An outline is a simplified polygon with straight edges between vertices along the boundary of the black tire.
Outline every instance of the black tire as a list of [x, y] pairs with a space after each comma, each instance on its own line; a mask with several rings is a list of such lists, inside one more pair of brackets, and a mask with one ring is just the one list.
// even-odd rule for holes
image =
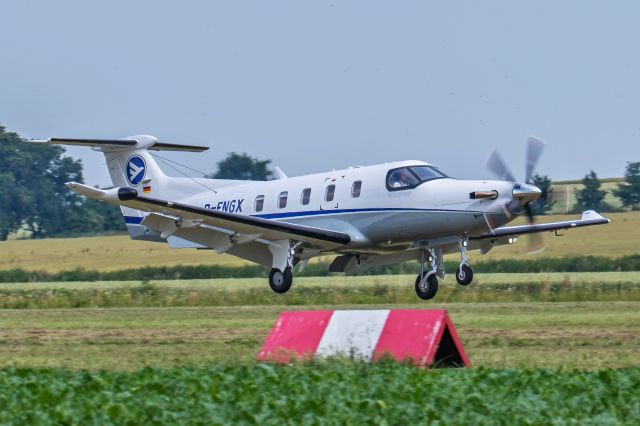
[[459, 284], [465, 286], [469, 285], [473, 279], [473, 271], [468, 265], [464, 264], [462, 266], [457, 268], [456, 273], [456, 279]]
[[293, 278], [291, 268], [287, 267], [284, 271], [280, 271], [279, 269], [275, 268], [272, 269], [269, 275], [269, 284], [271, 289], [275, 292], [280, 294], [285, 293], [290, 289], [292, 284]]
[[423, 274], [418, 274], [415, 283], [415, 289], [416, 293], [421, 299], [425, 300], [429, 300], [433, 298], [436, 294], [438, 290], [438, 280], [435, 274], [431, 273], [428, 277], [426, 283], [426, 288], [421, 288], [421, 277], [430, 273], [424, 271]]

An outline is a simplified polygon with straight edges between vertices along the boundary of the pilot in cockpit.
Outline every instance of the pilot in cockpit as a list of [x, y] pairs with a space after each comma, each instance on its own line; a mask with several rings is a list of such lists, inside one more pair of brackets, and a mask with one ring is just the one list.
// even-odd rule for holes
[[405, 169], [398, 169], [391, 174], [390, 179], [390, 187], [395, 188], [400, 188], [414, 185], [416, 180], [409, 170]]

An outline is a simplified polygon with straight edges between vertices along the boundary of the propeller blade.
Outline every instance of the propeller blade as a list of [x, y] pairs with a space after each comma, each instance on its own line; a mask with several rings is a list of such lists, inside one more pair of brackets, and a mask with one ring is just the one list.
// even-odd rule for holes
[[530, 203], [527, 203], [525, 210], [529, 223], [531, 224], [535, 223], [535, 219]]
[[530, 183], [532, 179], [535, 169], [545, 147], [544, 142], [534, 137], [530, 136], [527, 141], [526, 168], [525, 182]]
[[553, 205], [552, 210], [555, 214], [568, 214], [571, 210], [573, 206], [571, 204], [571, 188], [567, 185], [553, 185], [546, 195], [545, 202], [549, 202]]
[[545, 247], [543, 235], [540, 233], [529, 234], [527, 253], [528, 255], [532, 255], [540, 253], [544, 251]]
[[489, 157], [486, 165], [489, 171], [491, 171], [498, 179], [513, 182], [515, 181], [515, 179], [502, 158], [496, 149], [494, 149]]
[[[533, 233], [528, 235], [528, 241], [527, 254], [531, 255], [539, 253], [544, 251], [545, 247], [544, 242], [543, 235], [539, 233]], [[525, 210], [529, 223], [531, 224], [535, 223], [535, 216], [532, 209], [531, 204], [532, 203], [528, 203], [525, 208]]]

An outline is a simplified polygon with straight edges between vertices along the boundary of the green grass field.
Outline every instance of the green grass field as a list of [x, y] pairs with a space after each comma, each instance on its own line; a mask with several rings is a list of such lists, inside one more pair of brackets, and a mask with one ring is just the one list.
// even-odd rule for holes
[[[640, 383], [640, 272], [615, 272], [611, 273], [484, 274], [468, 289], [448, 282], [434, 301], [416, 303], [411, 283], [414, 276], [298, 278], [291, 293], [280, 297], [269, 292], [263, 279], [246, 279], [138, 282], [0, 284], [0, 304], [14, 308], [0, 310], [0, 424], [219, 424], [348, 423], [402, 424], [406, 423], [489, 424], [501, 423], [570, 424], [624, 424], [640, 415], [637, 393]], [[367, 365], [342, 359], [304, 365], [274, 366], [257, 363], [255, 357], [279, 313], [285, 310], [314, 309], [389, 309], [444, 308], [449, 312], [472, 364], [472, 370], [425, 371], [406, 365]], [[101, 306], [51, 308], [57, 306]]]
[[74, 369], [135, 369], [145, 366], [198, 366], [212, 362], [227, 364], [254, 364], [253, 359], [279, 312], [285, 309], [354, 308], [445, 308], [449, 311], [475, 366], [536, 368], [543, 367], [594, 369], [635, 365], [640, 354], [640, 272], [536, 274], [487, 274], [469, 288], [463, 288], [452, 283], [444, 284], [435, 301], [418, 303], [413, 291], [413, 276], [300, 278], [287, 295], [273, 295], [262, 279], [193, 280], [185, 281], [82, 283], [0, 284], [0, 305], [19, 309], [0, 309], [0, 365], [26, 367], [62, 367]]
[[[239, 265], [247, 264], [246, 261], [224, 254], [218, 256], [207, 250], [181, 249], [171, 249], [165, 244], [131, 241], [128, 236], [111, 236], [103, 237], [67, 238], [39, 240], [13, 240], [0, 242], [0, 270], [20, 268], [31, 271], [41, 270], [51, 272], [81, 268], [108, 271], [153, 266], [196, 265], [204, 264]], [[617, 257], [640, 252], [640, 212], [609, 213], [605, 215], [613, 220], [612, 224], [566, 231], [564, 237], [556, 237], [551, 233], [544, 234], [546, 248], [544, 252], [536, 255], [527, 255], [526, 236], [514, 245], [497, 247], [486, 255], [481, 255], [477, 252], [471, 252], [471, 261], [498, 259], [524, 259], [538, 257], [558, 257], [587, 255]], [[578, 217], [576, 214], [567, 216], [548, 216], [540, 218], [541, 221], [567, 220]], [[452, 254], [451, 259], [459, 257]]]
[[[190, 307], [78, 309], [0, 310], [0, 367], [61, 367], [71, 369], [135, 370], [145, 366], [161, 367], [198, 366], [214, 363], [229, 365], [255, 365], [254, 357], [281, 310], [334, 308], [326, 305], [292, 306], [264, 305], [240, 307]], [[640, 354], [640, 302], [624, 302], [512, 303], [435, 303], [427, 306], [448, 310], [474, 367], [564, 368], [593, 370], [637, 365]], [[388, 308], [388, 305], [340, 305], [340, 309], [353, 308], [362, 309]], [[425, 304], [402, 304], [393, 308], [424, 308]]]

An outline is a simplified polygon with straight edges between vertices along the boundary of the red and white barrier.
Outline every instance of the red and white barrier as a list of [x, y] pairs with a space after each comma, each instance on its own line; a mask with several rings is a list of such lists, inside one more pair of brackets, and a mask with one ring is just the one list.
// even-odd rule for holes
[[368, 361], [375, 361], [384, 356], [389, 356], [399, 361], [411, 360], [415, 364], [421, 366], [469, 366], [470, 364], [448, 314], [443, 310], [344, 310], [328, 311], [290, 311], [281, 313], [258, 355], [257, 360], [288, 363], [294, 358], [305, 360], [315, 357], [344, 356], [355, 357]]

